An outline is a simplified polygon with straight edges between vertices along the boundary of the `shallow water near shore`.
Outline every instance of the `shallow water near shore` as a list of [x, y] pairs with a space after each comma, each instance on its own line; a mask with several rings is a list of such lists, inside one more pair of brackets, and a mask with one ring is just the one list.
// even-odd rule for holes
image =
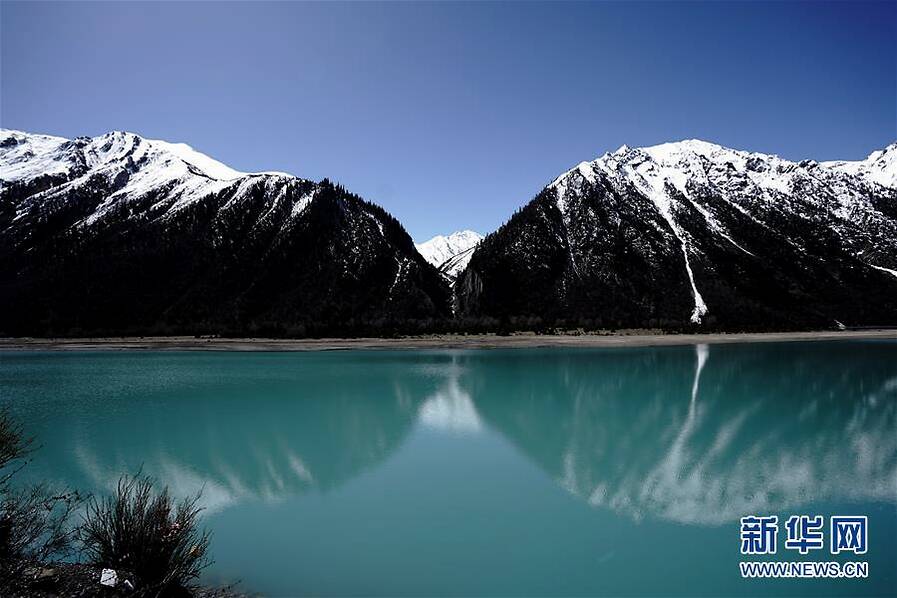
[[[557, 595], [892, 595], [897, 593], [897, 342], [889, 340], [841, 341], [581, 349], [349, 351], [308, 353], [114, 352], [0, 352], [0, 398], [40, 447], [21, 479], [42, 480], [98, 494], [113, 489], [119, 476], [141, 468], [184, 496], [202, 489], [203, 523], [213, 531], [209, 584], [240, 580], [242, 589], [267, 595]], [[784, 547], [784, 528], [775, 557], [741, 557], [739, 518], [749, 515], [778, 515], [780, 522], [795, 514], [868, 515], [869, 545], [865, 556], [829, 555], [828, 546], [805, 556]], [[742, 580], [738, 567], [738, 561], [868, 561], [868, 579]]]

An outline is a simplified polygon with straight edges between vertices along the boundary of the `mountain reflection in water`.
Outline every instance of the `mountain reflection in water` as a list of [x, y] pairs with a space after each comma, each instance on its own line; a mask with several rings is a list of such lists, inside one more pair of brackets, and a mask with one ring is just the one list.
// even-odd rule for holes
[[474, 396], [478, 413], [489, 426], [507, 437], [566, 489], [597, 507], [605, 507], [638, 519], [649, 516], [686, 523], [724, 523], [750, 513], [774, 512], [821, 500], [897, 500], [897, 353], [893, 344], [796, 346], [698, 346], [689, 350], [651, 349], [596, 353], [566, 353], [561, 356], [510, 356], [501, 376], [477, 377], [473, 367], [461, 385]]
[[[31, 363], [34, 354], [4, 355], [2, 401], [21, 414], [44, 447], [30, 473], [94, 491], [112, 489], [119, 475], [141, 468], [171, 485], [174, 493], [185, 495], [203, 488], [203, 500], [212, 512], [245, 500], [277, 501], [293, 494], [333, 489], [390, 458], [415, 426], [458, 435], [499, 433], [566, 490], [597, 508], [606, 508], [637, 520], [648, 516], [682, 523], [719, 524], [746, 514], [776, 511], [820, 500], [897, 501], [897, 346], [890, 342], [869, 342], [556, 351], [382, 352], [327, 354], [132, 354], [123, 362], [97, 356], [85, 367], [81, 354], [64, 355], [55, 366]], [[39, 396], [42, 375], [66, 376], [64, 396]]]

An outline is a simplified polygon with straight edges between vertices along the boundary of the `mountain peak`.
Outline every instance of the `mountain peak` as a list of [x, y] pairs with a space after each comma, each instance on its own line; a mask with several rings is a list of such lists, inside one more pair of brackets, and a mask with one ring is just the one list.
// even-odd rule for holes
[[818, 162], [814, 160], [791, 161], [772, 154], [734, 149], [700, 139], [687, 139], [648, 146], [632, 148], [624, 145], [589, 162], [582, 162], [559, 176], [548, 186], [559, 189], [558, 206], [565, 211], [567, 189], [578, 189], [581, 179], [592, 183], [598, 176], [608, 176], [614, 179], [631, 179], [637, 184], [651, 184], [660, 190], [668, 181], [685, 194], [689, 181], [712, 185], [722, 188], [728, 187], [734, 179], [742, 179], [768, 193], [787, 193], [796, 177], [805, 177], [814, 172], [814, 178], [847, 175], [856, 180], [893, 189], [897, 187], [897, 142], [872, 153], [864, 160]]
[[95, 137], [81, 136], [71, 140], [63, 137], [31, 133], [9, 129], [0, 129], [0, 148], [5, 149], [0, 156], [0, 164], [3, 168], [3, 180], [7, 182], [27, 181], [44, 175], [71, 174], [85, 167], [89, 169], [118, 167], [122, 164], [141, 162], [154, 171], [154, 182], [157, 186], [163, 182], [159, 177], [169, 180], [196, 175], [212, 181], [230, 181], [246, 176], [269, 175], [288, 177], [294, 176], [280, 172], [243, 172], [232, 168], [195, 149], [188, 144], [147, 138], [130, 131], [114, 130]]
[[172, 212], [231, 187], [264, 177], [268, 180], [277, 179], [284, 183], [304, 181], [288, 174], [276, 172], [247, 173], [236, 170], [196, 150], [187, 144], [145, 138], [133, 132], [115, 130], [96, 137], [77, 137], [73, 141], [65, 138], [3, 129], [0, 133], [0, 178], [5, 183], [19, 183], [27, 185], [35, 181], [61, 179], [72, 185], [80, 185], [97, 176], [109, 183], [107, 199], [83, 222], [91, 225], [121, 198], [145, 197], [164, 189], [168, 197], [176, 199], [167, 207]]
[[437, 235], [422, 243], [416, 244], [417, 251], [431, 264], [453, 280], [467, 265], [475, 247], [484, 237], [480, 234], [471, 230], [462, 230], [446, 235]]
[[723, 151], [735, 151], [718, 144], [695, 138], [671, 142], [667, 142], [642, 148], [645, 152], [666, 153], [672, 153], [691, 152], [703, 155], [711, 155]]

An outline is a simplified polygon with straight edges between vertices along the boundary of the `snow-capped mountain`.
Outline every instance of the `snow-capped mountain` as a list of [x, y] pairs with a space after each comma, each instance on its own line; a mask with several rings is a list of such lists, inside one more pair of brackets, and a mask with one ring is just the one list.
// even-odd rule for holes
[[734, 150], [694, 140], [636, 149], [625, 147], [563, 173], [499, 230], [483, 239], [471, 230], [434, 238], [416, 247], [401, 225], [382, 209], [325, 180], [318, 183], [277, 172], [241, 173], [188, 147], [117, 131], [95, 138], [66, 139], [2, 129], [0, 147], [0, 333], [25, 334], [120, 332], [350, 333], [394, 330], [397, 322], [451, 317], [448, 282], [456, 276], [454, 308], [459, 315], [595, 326], [700, 326], [732, 329], [897, 324], [897, 143], [858, 161], [793, 162], [771, 155]]
[[735, 150], [702, 141], [690, 140], [642, 148], [623, 147], [563, 173], [499, 230], [483, 239], [455, 287], [459, 311], [468, 315], [533, 316], [603, 325], [706, 325], [724, 327], [795, 327], [897, 323], [897, 143], [858, 161], [792, 162], [773, 155]]
[[367, 322], [437, 317], [449, 314], [448, 288], [437, 272], [422, 258], [402, 226], [382, 209], [327, 181], [313, 182], [282, 173], [240, 173], [184, 145], [146, 139], [132, 133], [114, 132], [93, 138], [66, 139], [3, 129], [0, 133], [0, 290], [5, 309], [0, 317], [0, 331], [25, 334], [101, 331], [168, 331], [213, 330], [295, 332], [364, 330]]
[[456, 231], [448, 236], [438, 235], [422, 243], [416, 244], [416, 248], [425, 259], [451, 280], [455, 279], [459, 273], [466, 268], [476, 246], [484, 236], [471, 230]]

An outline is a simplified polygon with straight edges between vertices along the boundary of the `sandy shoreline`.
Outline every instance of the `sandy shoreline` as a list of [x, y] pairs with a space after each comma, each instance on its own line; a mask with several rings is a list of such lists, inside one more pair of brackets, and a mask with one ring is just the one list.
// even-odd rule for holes
[[0, 338], [0, 350], [197, 350], [220, 351], [306, 351], [368, 349], [463, 349], [486, 348], [593, 347], [660, 346], [700, 344], [866, 339], [897, 339], [897, 328], [866, 330], [763, 333], [663, 334], [637, 332], [600, 335], [549, 335], [519, 334], [508, 336], [486, 335], [439, 335], [391, 339], [369, 338], [343, 339], [284, 339], [238, 338], [154, 337], [84, 338]]

